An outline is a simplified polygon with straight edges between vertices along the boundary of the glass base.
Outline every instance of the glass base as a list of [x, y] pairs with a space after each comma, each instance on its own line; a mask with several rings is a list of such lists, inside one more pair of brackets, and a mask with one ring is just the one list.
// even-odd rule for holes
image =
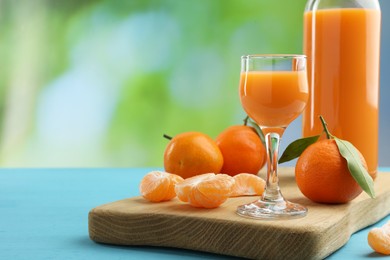
[[236, 213], [241, 216], [250, 218], [261, 219], [276, 219], [297, 218], [306, 216], [307, 212], [307, 208], [299, 204], [294, 203], [284, 200], [273, 202], [266, 201], [260, 200], [247, 204], [243, 205], [237, 207]]

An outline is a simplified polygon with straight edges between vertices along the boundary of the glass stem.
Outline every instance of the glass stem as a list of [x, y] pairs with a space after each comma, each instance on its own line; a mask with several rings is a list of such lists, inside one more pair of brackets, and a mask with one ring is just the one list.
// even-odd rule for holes
[[262, 197], [263, 201], [275, 202], [279, 202], [284, 200], [279, 187], [278, 170], [278, 156], [280, 140], [280, 135], [277, 133], [268, 133], [265, 137], [267, 153], [267, 174], [266, 187]]

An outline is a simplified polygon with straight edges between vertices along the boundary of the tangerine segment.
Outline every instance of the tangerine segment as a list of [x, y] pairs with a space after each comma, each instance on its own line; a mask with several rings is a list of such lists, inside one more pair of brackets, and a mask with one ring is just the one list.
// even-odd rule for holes
[[170, 181], [170, 187], [169, 185], [168, 191], [165, 196], [166, 200], [169, 200], [175, 197], [176, 197], [175, 186], [176, 184], [181, 182], [185, 180], [180, 176], [175, 174], [169, 174], [168, 172]]
[[177, 175], [164, 172], [160, 171], [152, 171], [145, 175], [140, 184], [140, 192], [143, 197], [148, 200], [152, 202], [157, 202], [166, 201], [170, 200], [176, 196], [175, 189], [175, 185], [183, 181], [183, 178]]
[[181, 201], [185, 202], [189, 202], [189, 195], [196, 186], [205, 179], [206, 179], [215, 175], [214, 173], [207, 173], [188, 178], [186, 179], [178, 185], [176, 185], [175, 190], [178, 197]]
[[390, 255], [390, 220], [389, 222], [380, 228], [373, 228], [368, 234], [368, 242], [371, 248], [377, 252], [382, 254], [389, 255]]
[[224, 174], [207, 173], [200, 175], [196, 176], [186, 179], [182, 182], [176, 185], [175, 190], [177, 195], [180, 200], [184, 202], [188, 202], [191, 206], [195, 207], [210, 208], [215, 208], [219, 206], [229, 198], [232, 186], [234, 185], [234, 180], [231, 176]]
[[245, 196], [262, 195], [265, 189], [265, 181], [261, 178], [259, 176], [247, 173], [241, 173], [239, 174], [234, 176], [235, 183], [232, 188], [231, 194], [230, 196], [232, 197]]

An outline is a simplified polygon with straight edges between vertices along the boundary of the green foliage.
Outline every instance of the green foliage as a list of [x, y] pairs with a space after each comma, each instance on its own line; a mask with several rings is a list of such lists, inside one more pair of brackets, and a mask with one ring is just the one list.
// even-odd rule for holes
[[283, 153], [278, 162], [280, 164], [297, 158], [302, 154], [304, 150], [312, 144], [314, 144], [319, 139], [320, 135], [315, 135], [317, 136], [311, 136], [304, 138], [298, 139], [288, 145], [286, 149]]
[[361, 158], [358, 151], [350, 142], [334, 137], [340, 153], [347, 162], [348, 168], [352, 176], [355, 180], [360, 186], [371, 198], [375, 198], [374, 182], [370, 175], [364, 167], [361, 161]]
[[[241, 55], [259, 53], [302, 53], [302, 16], [306, 0], [276, 0], [272, 1], [252, 0], [130, 0], [46, 1], [42, 0], [34, 3], [43, 15], [44, 26], [37, 24], [33, 29], [32, 36], [26, 36], [26, 42], [40, 30], [44, 36], [38, 49], [19, 50], [14, 41], [15, 20], [20, 25], [32, 23], [31, 16], [23, 15], [24, 6], [13, 1], [3, 1], [0, 30], [2, 44], [0, 48], [1, 65], [0, 76], [0, 108], [4, 106], [9, 88], [19, 75], [13, 75], [12, 71], [23, 71], [22, 65], [15, 64], [13, 54], [24, 51], [42, 53], [39, 60], [32, 61], [39, 77], [31, 84], [35, 86], [32, 101], [39, 105], [39, 99], [51, 84], [76, 67], [80, 68], [85, 62], [96, 71], [96, 78], [102, 77], [102, 70], [112, 85], [107, 85], [106, 89], [113, 88], [117, 93], [110, 119], [106, 126], [105, 137], [95, 140], [103, 144], [101, 151], [90, 150], [91, 156], [96, 153], [96, 165], [121, 166], [161, 166], [166, 140], [161, 137], [163, 133], [173, 135], [186, 131], [202, 131], [214, 137], [230, 124], [241, 124], [244, 114], [239, 103], [238, 86]], [[18, 141], [23, 151], [28, 154], [28, 144], [35, 142], [37, 128], [31, 127], [28, 137]], [[62, 166], [75, 166], [71, 157], [63, 156]], [[51, 165], [43, 153], [40, 158], [42, 166]], [[70, 134], [64, 128], [57, 138]]]

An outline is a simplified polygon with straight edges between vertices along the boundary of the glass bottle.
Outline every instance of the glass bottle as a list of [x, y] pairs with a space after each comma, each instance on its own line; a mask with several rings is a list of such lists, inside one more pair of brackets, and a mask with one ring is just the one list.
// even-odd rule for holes
[[322, 126], [318, 117], [322, 115], [325, 119], [332, 134], [342, 139], [350, 141], [364, 156], [368, 165], [368, 170], [372, 176], [376, 174], [378, 163], [378, 129], [379, 87], [380, 35], [381, 12], [378, 0], [308, 0], [304, 15], [304, 52], [308, 58], [309, 101], [303, 116], [303, 136], [317, 135], [322, 132]]

